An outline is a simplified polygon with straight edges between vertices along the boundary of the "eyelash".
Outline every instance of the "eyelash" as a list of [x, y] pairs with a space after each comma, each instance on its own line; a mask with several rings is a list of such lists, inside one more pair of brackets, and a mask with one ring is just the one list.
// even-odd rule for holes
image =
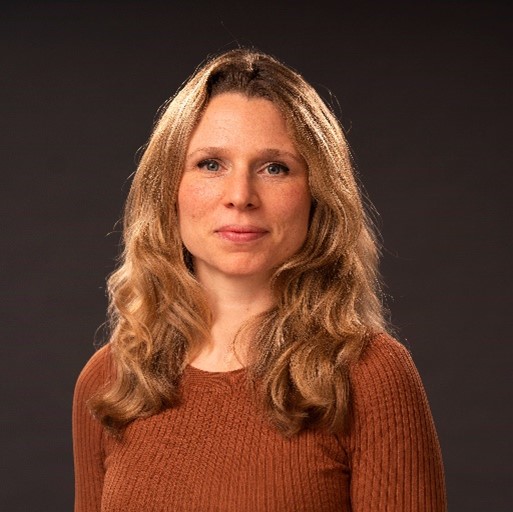
[[[287, 174], [291, 171], [289, 169], [286, 165], [276, 162], [272, 162], [267, 164], [265, 168], [268, 169], [272, 166], [277, 168], [282, 172], [274, 174], [269, 173], [270, 175]], [[210, 172], [218, 172], [220, 165], [215, 159], [206, 159], [201, 161], [197, 164], [197, 168], [209, 170], [205, 168], [212, 163], [217, 164], [218, 169], [214, 170], [210, 170]]]

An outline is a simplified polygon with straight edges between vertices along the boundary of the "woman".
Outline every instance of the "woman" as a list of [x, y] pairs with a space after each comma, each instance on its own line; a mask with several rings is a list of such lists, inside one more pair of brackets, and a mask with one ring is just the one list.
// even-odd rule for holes
[[347, 144], [337, 119], [300, 75], [271, 57], [253, 50], [239, 49], [222, 54], [206, 62], [164, 108], [136, 172], [126, 206], [124, 226], [124, 251], [119, 269], [109, 278], [110, 307], [113, 329], [110, 342], [93, 356], [78, 378], [73, 412], [77, 511], [427, 511], [445, 511], [443, 470], [437, 437], [421, 381], [407, 351], [387, 334], [378, 289], [376, 244], [352, 170]]

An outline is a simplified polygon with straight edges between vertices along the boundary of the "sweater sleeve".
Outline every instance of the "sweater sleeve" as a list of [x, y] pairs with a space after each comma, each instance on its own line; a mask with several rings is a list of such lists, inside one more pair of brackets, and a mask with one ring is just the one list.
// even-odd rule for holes
[[103, 431], [101, 424], [93, 417], [87, 405], [88, 400], [98, 391], [105, 381], [108, 346], [101, 349], [93, 355], [80, 374], [77, 381], [74, 394], [72, 419], [73, 431], [73, 442], [75, 477], [75, 512], [99, 512], [101, 507], [101, 500], [104, 474], [102, 441]]
[[381, 335], [372, 340], [352, 373], [352, 381], [354, 397], [353, 426], [350, 443], [351, 459], [351, 500], [353, 512], [393, 511], [416, 512], [443, 512], [447, 509], [443, 467], [440, 448], [434, 424], [425, 392], [417, 370], [409, 354], [403, 345], [385, 335]]

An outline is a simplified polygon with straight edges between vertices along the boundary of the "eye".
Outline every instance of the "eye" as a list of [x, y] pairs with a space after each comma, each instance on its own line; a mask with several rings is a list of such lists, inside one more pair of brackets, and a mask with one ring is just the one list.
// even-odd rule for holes
[[286, 166], [282, 164], [276, 163], [271, 163], [267, 165], [266, 169], [269, 175], [277, 175], [282, 174], [280, 173], [286, 174], [289, 172], [289, 168]]
[[202, 169], [204, 169], [208, 171], [213, 172], [219, 171], [220, 167], [220, 164], [215, 160], [211, 159], [207, 159], [198, 163], [197, 166]]

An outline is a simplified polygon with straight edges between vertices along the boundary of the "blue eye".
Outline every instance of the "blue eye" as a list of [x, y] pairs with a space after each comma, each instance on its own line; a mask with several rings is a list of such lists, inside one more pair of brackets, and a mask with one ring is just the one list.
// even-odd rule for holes
[[198, 167], [204, 169], [208, 171], [215, 172], [219, 170], [220, 169], [220, 165], [217, 161], [209, 159], [208, 160], [204, 160], [198, 163]]
[[272, 163], [267, 166], [267, 172], [271, 175], [278, 175], [282, 173], [287, 174], [289, 171], [288, 167], [282, 164], [276, 163]]

